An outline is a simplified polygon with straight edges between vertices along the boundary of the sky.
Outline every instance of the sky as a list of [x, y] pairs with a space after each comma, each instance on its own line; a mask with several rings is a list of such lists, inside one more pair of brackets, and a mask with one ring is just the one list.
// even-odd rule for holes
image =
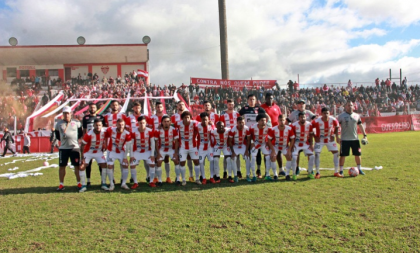
[[[399, 77], [400, 68], [411, 84], [420, 83], [420, 0], [309, 0], [289, 1], [267, 0], [226, 0], [226, 9], [228, 42], [229, 78], [233, 80], [277, 80], [281, 84], [297, 80], [303, 85], [317, 83], [346, 83], [350, 79], [355, 83], [372, 84], [376, 78], [387, 79], [391, 68], [393, 77]], [[75, 45], [77, 36], [84, 36], [87, 44], [142, 43], [143, 35], [151, 36], [149, 69], [152, 84], [189, 83], [190, 77], [221, 79], [218, 0], [121, 0], [117, 1], [99, 0], [0, 0], [0, 45], [6, 46], [10, 37], [16, 37], [21, 45]]]

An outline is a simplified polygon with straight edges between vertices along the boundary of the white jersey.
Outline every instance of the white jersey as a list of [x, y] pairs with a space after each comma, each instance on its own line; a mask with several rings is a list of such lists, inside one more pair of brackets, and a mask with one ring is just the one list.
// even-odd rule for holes
[[177, 126], [178, 126], [180, 142], [180, 147], [183, 149], [187, 150], [192, 149], [197, 147], [197, 136], [198, 134], [196, 124], [197, 126], [197, 122], [195, 120], [191, 120], [188, 126], [184, 125], [183, 121], [178, 122]]
[[241, 115], [237, 112], [235, 111], [231, 113], [228, 113], [226, 112], [220, 116], [220, 120], [225, 123], [225, 127], [231, 128], [231, 129], [237, 125], [237, 118]]
[[215, 129], [211, 131], [212, 147], [222, 148], [227, 146], [227, 142], [229, 135], [230, 130], [229, 128], [225, 128], [225, 132], [223, 133], [219, 133], [218, 134], [217, 129]]
[[265, 128], [261, 129], [258, 128], [258, 123], [256, 123], [250, 127], [250, 130], [251, 138], [254, 142], [255, 147], [261, 146], [265, 145], [266, 136], [268, 135], [269, 128], [267, 125]]
[[207, 127], [203, 127], [201, 123], [197, 125], [198, 135], [198, 146], [200, 151], [207, 151], [210, 145], [210, 134], [213, 129], [213, 126], [209, 124]]
[[250, 138], [250, 132], [248, 127], [246, 126], [245, 125], [241, 132], [237, 127], [237, 125], [230, 130], [229, 137], [233, 139], [233, 145], [242, 146], [246, 146], [247, 142], [247, 139], [245, 138]]

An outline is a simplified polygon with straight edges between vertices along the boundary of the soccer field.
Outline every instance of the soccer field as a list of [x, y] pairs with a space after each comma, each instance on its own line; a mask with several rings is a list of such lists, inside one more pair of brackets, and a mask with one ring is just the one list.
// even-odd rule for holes
[[[420, 131], [387, 134], [369, 134], [369, 145], [362, 147], [362, 167], [384, 166], [382, 170], [365, 171], [365, 176], [338, 178], [333, 177], [333, 171], [321, 171], [321, 180], [307, 180], [306, 172], [302, 172], [297, 181], [286, 182], [283, 177], [277, 182], [266, 182], [261, 179], [255, 183], [248, 183], [243, 179], [237, 184], [232, 184], [223, 179], [221, 184], [198, 185], [188, 182], [186, 187], [165, 184], [160, 188], [151, 189], [144, 183], [145, 175], [143, 167], [139, 171], [140, 187], [133, 191], [120, 190], [118, 184], [115, 192], [104, 192], [100, 190], [100, 177], [95, 164], [92, 173], [93, 187], [84, 193], [77, 193], [74, 174], [68, 169], [65, 182], [66, 190], [57, 194], [55, 190], [58, 185], [58, 168], [42, 169], [43, 176], [12, 179], [0, 178], [0, 252], [44, 251], [49, 252], [155, 252], [159, 251], [176, 252], [284, 252], [415, 252], [420, 250], [420, 219], [419, 208], [420, 198], [418, 168], [420, 157]], [[22, 171], [42, 166], [42, 160], [0, 166], [0, 174], [9, 172], [9, 168], [18, 167]], [[324, 148], [321, 158], [321, 167], [333, 168], [332, 155]], [[355, 166], [353, 157], [348, 157], [345, 167]], [[10, 162], [14, 158], [3, 158], [0, 163]], [[301, 158], [301, 167], [307, 167], [305, 159]], [[118, 168], [116, 178], [120, 178]]]

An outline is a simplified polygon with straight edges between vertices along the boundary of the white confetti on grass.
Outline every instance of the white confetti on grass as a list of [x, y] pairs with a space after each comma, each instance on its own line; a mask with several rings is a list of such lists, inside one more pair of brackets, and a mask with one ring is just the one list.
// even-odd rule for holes
[[41, 171], [41, 170], [49, 168], [58, 168], [58, 166], [57, 164], [53, 164], [53, 165], [46, 166], [42, 166], [37, 168], [21, 172], [15, 173], [10, 173], [0, 174], [0, 177], [4, 177], [9, 179], [9, 180], [18, 178], [22, 178], [30, 176], [40, 176], [44, 174], [38, 172]]

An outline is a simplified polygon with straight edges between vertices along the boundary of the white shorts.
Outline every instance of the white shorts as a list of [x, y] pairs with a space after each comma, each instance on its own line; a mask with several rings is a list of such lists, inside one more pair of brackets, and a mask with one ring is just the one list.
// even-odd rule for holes
[[89, 164], [91, 160], [93, 160], [94, 159], [98, 164], [105, 163], [107, 162], [103, 152], [93, 153], [88, 152], [83, 154], [84, 163]]
[[126, 145], [126, 149], [129, 153], [129, 155], [130, 157], [133, 149], [133, 141], [129, 141], [131, 142], [127, 142]]
[[208, 161], [212, 161], [213, 159], [213, 154], [210, 149], [212, 148], [209, 148], [209, 149], [205, 151], [201, 150], [200, 152], [200, 149], [198, 153], [199, 155], [199, 164], [204, 163], [206, 156], [208, 160]]
[[329, 142], [327, 143], [315, 143], [314, 148], [314, 152], [317, 153], [321, 153], [323, 147], [326, 146], [327, 146], [327, 148], [329, 152], [334, 151], [338, 151], [338, 148], [336, 142]]
[[[270, 155], [271, 153], [271, 149], [266, 145], [257, 145], [252, 148], [250, 154], [251, 152], [251, 156], [255, 157], [256, 155], [257, 157], [258, 151], [260, 149], [263, 155]], [[259, 148], [255, 148], [256, 147], [257, 147]]]
[[142, 153], [138, 152], [133, 152], [133, 156], [132, 157], [134, 158], [130, 164], [131, 165], [137, 165], [139, 164], [141, 160], [146, 161], [149, 165], [153, 165], [154, 163], [155, 162], [150, 159], [152, 153], [150, 152], [152, 151], [146, 151]]
[[295, 145], [293, 153], [292, 151], [292, 156], [298, 156], [300, 150], [302, 150], [304, 152], [305, 156], [312, 155], [313, 155], [313, 150], [312, 152], [309, 148], [309, 145], [306, 144], [301, 147], [300, 147], [296, 145]]
[[123, 160], [126, 159], [125, 154], [126, 153], [117, 153], [112, 151], [108, 151], [107, 158], [107, 164], [110, 165], [114, 165], [117, 160], [120, 162], [120, 165], [129, 165], [123, 163]]
[[233, 148], [236, 155], [240, 155], [244, 156], [245, 155], [246, 147], [245, 145], [234, 145]]
[[212, 153], [214, 158], [214, 156], [220, 156], [222, 151], [223, 151], [224, 156], [230, 156], [231, 154], [231, 152], [230, 147], [226, 146], [220, 147], [215, 146], [217, 147], [214, 147]]
[[164, 149], [160, 149], [159, 152], [161, 156], [161, 157], [157, 160], [162, 161], [164, 160], [166, 156], [169, 156], [170, 159], [173, 160], [173, 158], [175, 151], [172, 149], [168, 149], [168, 151], [164, 151]]
[[276, 146], [278, 145], [274, 146], [277, 151], [277, 152], [281, 152], [283, 156], [284, 155], [285, 156], [287, 154], [288, 150], [288, 146], [284, 145], [285, 146]]
[[186, 150], [182, 148], [180, 148], [179, 152], [179, 156], [180, 162], [183, 162], [187, 160], [187, 156], [190, 155], [191, 159], [194, 160], [198, 160], [198, 153], [197, 148], [192, 148], [188, 150]]

